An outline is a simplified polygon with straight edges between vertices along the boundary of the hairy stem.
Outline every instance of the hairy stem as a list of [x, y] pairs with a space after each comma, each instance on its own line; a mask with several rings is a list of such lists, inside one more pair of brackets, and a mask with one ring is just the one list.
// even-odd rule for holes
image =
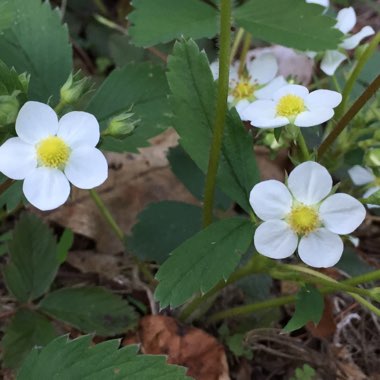
[[309, 161], [310, 159], [310, 155], [309, 150], [306, 143], [301, 131], [299, 131], [297, 138], [297, 144], [300, 150], [302, 157], [303, 161]]
[[231, 7], [231, 0], [221, 0], [220, 36], [219, 72], [218, 86], [217, 95], [216, 114], [210, 151], [208, 167], [206, 178], [204, 197], [203, 218], [203, 226], [205, 227], [212, 223], [212, 218], [216, 183], [216, 179], [219, 163], [222, 145], [227, 108], [227, 100], [229, 85], [229, 71], [230, 47]]
[[318, 159], [320, 161], [322, 157], [328, 149], [334, 142], [342, 132], [348, 124], [356, 115], [366, 103], [376, 92], [380, 86], [380, 74], [374, 80], [368, 87], [354, 103], [346, 113], [340, 120], [335, 127], [323, 142], [320, 146], [317, 153]]

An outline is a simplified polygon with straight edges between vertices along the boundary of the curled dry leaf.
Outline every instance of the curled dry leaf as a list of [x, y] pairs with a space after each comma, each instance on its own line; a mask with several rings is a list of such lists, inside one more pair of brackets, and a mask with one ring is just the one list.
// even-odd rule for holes
[[320, 322], [316, 325], [310, 321], [306, 326], [307, 330], [315, 337], [320, 338], [329, 338], [333, 336], [336, 330], [336, 322], [334, 317], [333, 308], [333, 303], [330, 297], [326, 296], [324, 298], [324, 310]]
[[140, 343], [142, 352], [146, 354], [163, 354], [168, 356], [168, 362], [172, 364], [176, 364], [184, 366], [188, 368], [187, 375], [197, 380], [230, 380], [227, 360], [224, 348], [215, 338], [200, 329], [183, 325], [173, 318], [165, 316], [146, 316], [140, 320], [138, 331], [134, 337], [126, 338], [123, 342], [124, 345], [135, 343]]

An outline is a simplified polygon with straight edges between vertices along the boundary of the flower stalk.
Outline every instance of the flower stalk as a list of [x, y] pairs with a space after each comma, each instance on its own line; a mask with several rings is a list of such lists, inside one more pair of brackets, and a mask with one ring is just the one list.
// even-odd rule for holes
[[230, 47], [231, 10], [232, 12], [231, 0], [221, 0], [220, 34], [219, 75], [217, 94], [216, 114], [210, 151], [208, 167], [206, 178], [204, 197], [203, 220], [203, 226], [206, 227], [212, 223], [212, 218], [217, 174], [220, 158], [227, 108], [227, 101], [229, 85], [229, 73]]

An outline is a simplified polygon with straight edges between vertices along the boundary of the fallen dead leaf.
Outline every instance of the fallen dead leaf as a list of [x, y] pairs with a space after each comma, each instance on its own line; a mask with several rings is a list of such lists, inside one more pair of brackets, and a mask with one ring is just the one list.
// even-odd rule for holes
[[168, 356], [168, 363], [181, 365], [189, 369], [187, 374], [196, 380], [230, 380], [228, 365], [224, 347], [213, 337], [200, 329], [183, 325], [171, 317], [156, 315], [158, 316], [147, 316], [141, 319], [136, 336], [125, 338], [122, 345], [137, 343], [141, 343], [141, 351], [146, 354], [163, 354]]
[[328, 338], [333, 336], [336, 330], [336, 322], [334, 317], [333, 308], [333, 304], [330, 297], [326, 296], [325, 295], [324, 300], [325, 304], [323, 314], [320, 322], [316, 325], [310, 321], [306, 326], [307, 330], [315, 337], [320, 338]]

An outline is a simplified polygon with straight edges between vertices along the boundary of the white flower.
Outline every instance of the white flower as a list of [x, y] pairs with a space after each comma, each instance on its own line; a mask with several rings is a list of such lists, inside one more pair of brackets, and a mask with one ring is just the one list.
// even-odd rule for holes
[[[375, 176], [371, 170], [367, 168], [363, 167], [359, 165], [355, 165], [347, 171], [353, 183], [357, 186], [369, 185], [367, 190], [363, 193], [363, 198], [367, 198], [375, 193], [380, 190], [380, 187]], [[371, 204], [367, 204], [368, 208], [380, 208], [380, 205]]]
[[[276, 77], [278, 70], [278, 66], [277, 61], [274, 55], [270, 53], [265, 53], [252, 60], [247, 60], [246, 67], [246, 72], [239, 76], [239, 61], [235, 62], [230, 68], [229, 77], [229, 91], [228, 102], [231, 107], [235, 107], [242, 118], [244, 109], [253, 101], [257, 99], [267, 99], [278, 89], [287, 84], [286, 80], [281, 76]], [[218, 79], [218, 62], [213, 62], [210, 66], [214, 79]]]
[[366, 212], [364, 207], [358, 200], [347, 194], [341, 193], [330, 195], [332, 188], [332, 178], [326, 169], [316, 162], [308, 161], [297, 166], [289, 175], [287, 186], [276, 180], [268, 180], [255, 185], [250, 194], [250, 203], [257, 216], [264, 221], [255, 231], [254, 243], [258, 252], [270, 258], [281, 259], [291, 256], [298, 247], [298, 253], [301, 259], [307, 264], [314, 267], [332, 267], [339, 261], [343, 251], [343, 243], [339, 235], [352, 233], [364, 220]]
[[[356, 14], [353, 8], [349, 7], [350, 8], [345, 8], [339, 11], [337, 17], [337, 22], [335, 27], [345, 35], [345, 40], [338, 46], [343, 49], [350, 50], [356, 48], [363, 39], [374, 34], [375, 32], [373, 28], [369, 26], [365, 26], [358, 33], [351, 35], [348, 34], [354, 27], [356, 23]], [[328, 75], [333, 75], [342, 62], [347, 59], [346, 55], [337, 50], [327, 50], [321, 62], [321, 70]]]
[[329, 0], [306, 0], [307, 3], [311, 3], [318, 4], [326, 8], [329, 7]]
[[341, 102], [342, 96], [338, 92], [327, 90], [317, 90], [310, 93], [306, 87], [299, 85], [286, 85], [275, 92], [270, 100], [257, 100], [244, 109], [244, 118], [250, 121], [253, 126], [261, 128], [274, 128], [284, 126], [288, 124], [293, 124], [299, 127], [308, 127], [317, 125], [325, 122], [333, 117], [334, 113], [333, 109]]
[[69, 181], [78, 188], [85, 189], [90, 189], [103, 183], [108, 175], [108, 166], [105, 158], [101, 151], [95, 148], [100, 138], [99, 124], [94, 116], [88, 113], [75, 111], [65, 115], [59, 120], [54, 110], [47, 105], [39, 102], [29, 101], [21, 108], [16, 121], [16, 130], [18, 137], [9, 138], [0, 148], [0, 171], [10, 178], [18, 180], [24, 180], [23, 191], [28, 201], [41, 210], [51, 210], [63, 204], [68, 198], [70, 191]]

